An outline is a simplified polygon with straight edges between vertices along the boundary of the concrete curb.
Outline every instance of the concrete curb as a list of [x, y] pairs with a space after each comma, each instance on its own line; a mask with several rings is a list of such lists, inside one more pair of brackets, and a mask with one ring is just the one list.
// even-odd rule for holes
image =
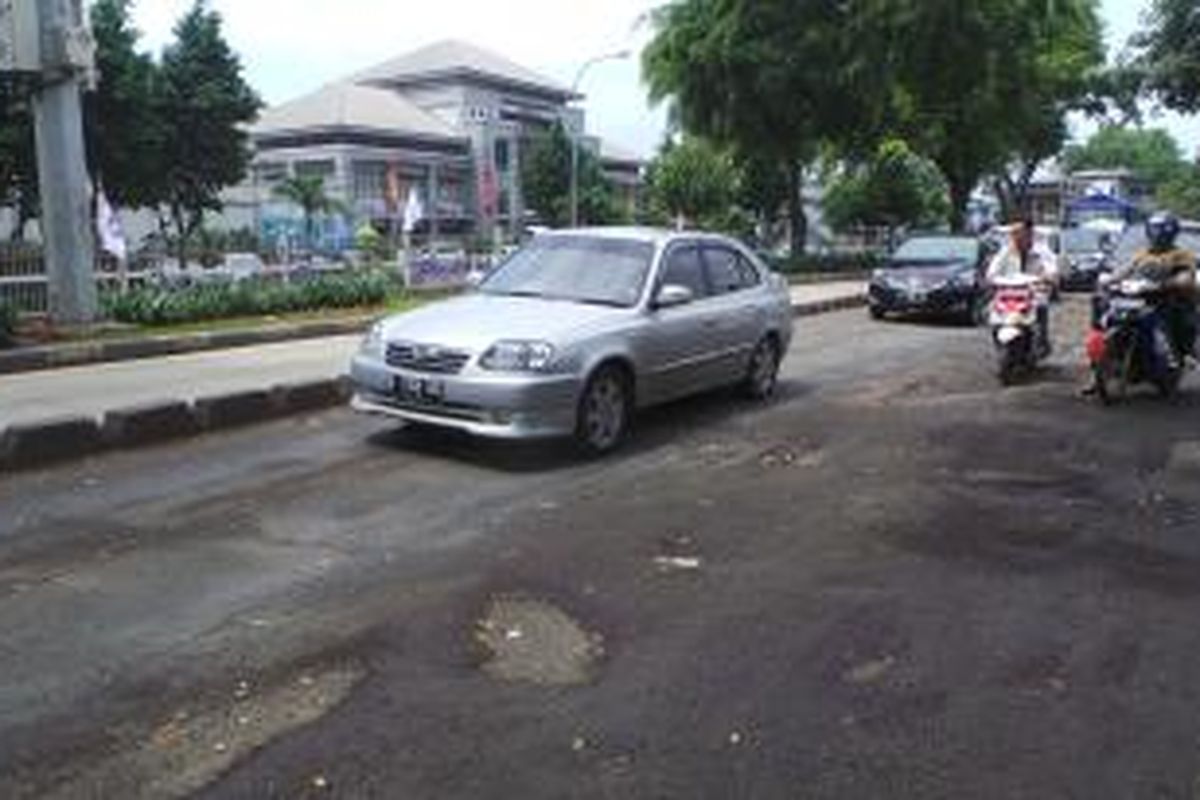
[[[166, 401], [138, 407], [108, 411], [102, 419], [70, 418], [9, 427], [0, 434], [0, 473], [35, 468], [111, 450], [128, 449], [180, 439], [204, 432], [224, 430], [293, 415], [319, 411], [346, 403], [352, 393], [347, 377], [329, 379], [274, 386], [270, 388], [203, 397], [192, 401]], [[866, 306], [866, 294], [792, 305], [796, 317], [807, 317]], [[324, 335], [338, 335], [346, 330], [329, 331], [329, 323], [321, 323]]]
[[344, 404], [350, 397], [349, 381], [344, 377], [276, 386], [269, 389], [204, 397], [191, 402], [171, 401], [109, 411], [101, 419], [69, 418], [9, 427], [0, 434], [0, 473], [32, 469], [96, 454], [105, 451], [129, 449], [181, 439], [209, 431], [218, 431], [297, 414], [314, 412]]
[[299, 340], [362, 333], [376, 317], [372, 316], [334, 321], [323, 321], [250, 330], [236, 330], [194, 334], [72, 343], [21, 348], [9, 351], [0, 351], [0, 375], [11, 374], [101, 363], [126, 361]]

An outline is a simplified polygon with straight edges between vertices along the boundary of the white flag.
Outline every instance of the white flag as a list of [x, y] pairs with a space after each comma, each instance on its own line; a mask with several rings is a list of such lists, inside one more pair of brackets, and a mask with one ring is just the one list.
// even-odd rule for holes
[[410, 234], [414, 231], [417, 224], [425, 215], [424, 208], [418, 193], [416, 187], [411, 187], [409, 193], [403, 216], [403, 231]]
[[102, 249], [124, 263], [127, 257], [127, 244], [118, 218], [102, 189], [98, 196], [97, 219], [97, 225], [99, 241]]

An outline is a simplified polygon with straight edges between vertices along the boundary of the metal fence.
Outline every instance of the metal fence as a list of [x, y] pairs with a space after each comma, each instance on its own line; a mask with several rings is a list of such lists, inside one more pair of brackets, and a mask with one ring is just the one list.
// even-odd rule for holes
[[[26, 314], [43, 314], [49, 312], [49, 282], [46, 275], [44, 255], [40, 247], [16, 244], [0, 246], [0, 303]], [[157, 275], [161, 266], [160, 260], [149, 257], [140, 257], [127, 264], [118, 261], [111, 256], [103, 255], [96, 258], [95, 273], [98, 286], [102, 291], [125, 290], [144, 285]]]

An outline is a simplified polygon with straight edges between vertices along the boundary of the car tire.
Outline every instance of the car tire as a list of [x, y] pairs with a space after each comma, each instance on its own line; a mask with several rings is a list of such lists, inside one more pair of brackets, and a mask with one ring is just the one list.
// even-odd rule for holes
[[762, 338], [752, 351], [743, 384], [743, 393], [750, 399], [758, 401], [769, 400], [774, 394], [778, 384], [778, 377], [781, 361], [780, 347], [774, 336], [767, 336]]
[[588, 381], [580, 398], [577, 414], [576, 441], [585, 453], [592, 456], [602, 456], [616, 450], [627, 436], [633, 411], [633, 395], [628, 377], [623, 370], [615, 366], [604, 366], [594, 373]]
[[886, 313], [883, 308], [872, 305], [869, 308], [869, 312], [871, 319], [878, 321], [885, 319]]

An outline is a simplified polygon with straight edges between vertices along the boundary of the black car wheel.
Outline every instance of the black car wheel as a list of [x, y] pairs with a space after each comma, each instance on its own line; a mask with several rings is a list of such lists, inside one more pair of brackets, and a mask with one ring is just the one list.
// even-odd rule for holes
[[593, 375], [586, 386], [579, 403], [576, 438], [581, 447], [590, 455], [604, 455], [614, 450], [620, 445], [627, 434], [632, 413], [632, 394], [627, 377], [622, 370], [614, 366], [605, 366]]

